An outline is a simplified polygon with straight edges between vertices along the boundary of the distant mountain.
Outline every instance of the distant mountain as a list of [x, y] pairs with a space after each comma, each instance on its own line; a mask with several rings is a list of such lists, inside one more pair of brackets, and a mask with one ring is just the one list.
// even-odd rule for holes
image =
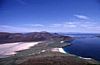
[[25, 42], [38, 41], [52, 40], [59, 40], [57, 39], [64, 40], [71, 40], [72, 38], [68, 36], [61, 35], [56, 33], [42, 32], [34, 32], [28, 33], [22, 34], [24, 33], [12, 33], [4, 32], [0, 32], [0, 44], [7, 43], [20, 42]]

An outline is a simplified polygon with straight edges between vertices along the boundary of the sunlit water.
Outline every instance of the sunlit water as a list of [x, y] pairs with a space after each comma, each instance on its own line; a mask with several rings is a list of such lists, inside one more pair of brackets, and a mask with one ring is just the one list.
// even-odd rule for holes
[[16, 51], [18, 51], [30, 48], [30, 47], [35, 45], [39, 43], [40, 42], [27, 42], [29, 43], [23, 42], [18, 42], [16, 43], [12, 43], [0, 44], [0, 58], [8, 56], [14, 54], [16, 54]]

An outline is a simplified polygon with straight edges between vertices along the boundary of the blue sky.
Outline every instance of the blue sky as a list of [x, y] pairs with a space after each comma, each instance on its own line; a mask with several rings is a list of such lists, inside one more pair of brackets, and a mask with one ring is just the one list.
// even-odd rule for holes
[[99, 0], [0, 0], [0, 32], [29, 32], [40, 31], [57, 32], [72, 32], [89, 33], [100, 33], [100, 5]]

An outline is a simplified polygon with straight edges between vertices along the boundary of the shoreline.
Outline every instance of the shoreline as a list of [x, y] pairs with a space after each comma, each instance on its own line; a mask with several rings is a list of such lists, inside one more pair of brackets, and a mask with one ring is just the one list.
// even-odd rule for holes
[[52, 48], [51, 51], [54, 52], [61, 52], [59, 53], [69, 54], [71, 56], [77, 56], [79, 58], [86, 60], [95, 60], [92, 58], [88, 58], [80, 56], [73, 54], [67, 53], [66, 50], [65, 52], [63, 48]]
[[[44, 43], [44, 42], [40, 41], [39, 42], [29, 42], [29, 43], [25, 43], [25, 42], [19, 42], [23, 44], [30, 44], [30, 45], [26, 46], [26, 48], [23, 49], [23, 48], [17, 51], [14, 51], [16, 53], [8, 56], [7, 54], [6, 57], [2, 57], [2, 58], [0, 58], [0, 59], [8, 59], [8, 58], [27, 58], [28, 57], [34, 56], [39, 54], [42, 54], [42, 53], [48, 53], [49, 52], [50, 54], [53, 53], [53, 52], [56, 53], [57, 52], [59, 54], [60, 53], [64, 54], [70, 57], [71, 56], [71, 57], [75, 57], [79, 59], [83, 59], [84, 61], [87, 61], [87, 62], [93, 62], [94, 63], [94, 62], [97, 62], [98, 63], [98, 61], [93, 59], [93, 58], [85, 58], [85, 57], [81, 57], [82, 56], [74, 55], [74, 54], [67, 53], [66, 51], [64, 51], [64, 49], [62, 48], [64, 44], [63, 43], [58, 43], [58, 44], [61, 44], [62, 45], [62, 47], [61, 46], [55, 46], [55, 47], [53, 47], [51, 46], [51, 47], [50, 46], [48, 47], [48, 46], [45, 47], [46, 44], [47, 44], [48, 42], [46, 42]], [[68, 44], [66, 43], [66, 46], [70, 46], [69, 43]], [[54, 42], [56, 45], [57, 43]], [[33, 43], [35, 43], [34, 45]], [[31, 44], [32, 43], [32, 45]], [[39, 43], [41, 43], [39, 44]], [[43, 44], [41, 45], [41, 44]], [[35, 45], [37, 45], [35, 46]], [[40, 46], [42, 46], [40, 47]], [[31, 48], [31, 47], [33, 47]], [[55, 47], [57, 47], [55, 48]], [[31, 51], [31, 50], [33, 50]], [[21, 51], [19, 52], [19, 51]], [[36, 52], [36, 51], [38, 51]], [[49, 42], [50, 43], [50, 42]], [[53, 43], [52, 43], [53, 44]], [[71, 44], [71, 43], [70, 43]], [[25, 46], [25, 45], [24, 46]], [[50, 47], [50, 48], [49, 47]], [[28, 51], [28, 52], [27, 52]], [[32, 51], [33, 51], [33, 52]], [[32, 52], [32, 53], [31, 53]], [[27, 53], [27, 54], [26, 54]]]
[[[16, 45], [20, 44], [20, 43], [25, 44], [29, 43], [28, 44], [32, 43], [32, 45], [29, 45], [25, 48], [21, 48], [15, 51], [13, 51], [13, 53], [6, 54], [4, 55], [0, 55], [1, 60], [2, 58], [6, 58], [14, 55], [18, 53], [16, 52], [22, 51], [27, 49], [31, 49], [29, 48], [33, 47], [38, 44], [42, 42], [43, 41], [38, 41], [40, 42], [20, 42], [12, 43], [0, 44], [0, 46], [3, 45], [5, 45], [6, 48], [6, 45], [11, 45], [11, 46], [15, 44]], [[58, 52], [66, 54], [69, 54], [71, 56], [79, 56], [77, 57], [83, 59], [88, 60], [92, 60], [94, 58], [88, 58], [80, 56], [73, 54], [67, 53], [66, 50], [65, 52], [63, 48], [53, 48], [49, 51], [56, 52]], [[64, 47], [66, 47], [71, 45], [71, 42], [70, 44], [68, 43], [69, 44]], [[43, 50], [40, 52], [45, 52], [46, 50], [45, 51]], [[33, 44], [34, 43], [36, 44]]]

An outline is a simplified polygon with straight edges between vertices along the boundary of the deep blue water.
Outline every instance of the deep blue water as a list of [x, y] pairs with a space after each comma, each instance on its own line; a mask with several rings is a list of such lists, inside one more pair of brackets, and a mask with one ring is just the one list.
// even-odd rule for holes
[[[87, 36], [87, 37], [84, 37], [84, 38], [82, 37], [82, 38], [78, 38], [72, 41], [71, 43], [73, 44], [70, 46], [64, 48], [65, 51], [69, 53], [74, 54], [79, 56], [86, 57], [86, 58], [92, 58], [100, 61], [100, 38], [94, 36], [94, 37], [92, 37], [90, 36], [90, 37]], [[81, 37], [81, 36], [80, 36]]]

